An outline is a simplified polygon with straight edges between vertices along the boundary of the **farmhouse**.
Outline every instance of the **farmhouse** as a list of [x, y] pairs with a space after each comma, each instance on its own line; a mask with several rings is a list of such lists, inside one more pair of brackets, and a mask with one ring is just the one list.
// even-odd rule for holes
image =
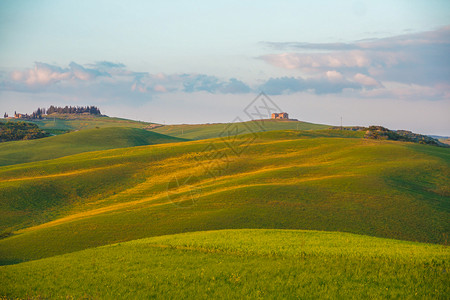
[[19, 113], [15, 113], [14, 118], [19, 118], [17, 119], [26, 118], [27, 115], [25, 114]]
[[272, 113], [271, 118], [274, 119], [289, 119], [288, 114], [289, 113], [283, 112], [279, 113]]

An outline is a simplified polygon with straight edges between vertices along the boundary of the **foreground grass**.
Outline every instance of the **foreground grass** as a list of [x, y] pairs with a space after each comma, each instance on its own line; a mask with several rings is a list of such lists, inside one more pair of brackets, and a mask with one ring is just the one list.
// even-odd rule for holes
[[0, 296], [27, 298], [64, 298], [129, 299], [158, 298], [162, 299], [185, 298], [197, 299], [216, 298], [226, 299], [247, 298], [352, 298], [357, 299], [374, 298], [446, 298], [450, 292], [450, 278], [448, 272], [450, 252], [447, 246], [434, 245], [376, 238], [345, 233], [291, 230], [225, 230], [156, 237], [96, 248], [16, 265], [0, 267]]

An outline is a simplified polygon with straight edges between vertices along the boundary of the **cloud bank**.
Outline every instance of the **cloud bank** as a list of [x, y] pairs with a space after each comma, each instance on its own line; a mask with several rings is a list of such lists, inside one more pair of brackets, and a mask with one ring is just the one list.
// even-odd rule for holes
[[[396, 89], [391, 91], [391, 96], [408, 95], [408, 90], [400, 91], [401, 85], [405, 89], [410, 89], [413, 85], [418, 97], [424, 97], [449, 98], [450, 92], [449, 84], [450, 74], [450, 25], [434, 31], [402, 35], [386, 38], [357, 41], [353, 43], [341, 43], [265, 42], [261, 44], [273, 50], [282, 52], [263, 55], [257, 58], [267, 63], [280, 68], [299, 71], [304, 77], [317, 76], [328, 74], [339, 74], [340, 79], [357, 84], [363, 89], [385, 89], [377, 93], [390, 94], [386, 89], [389, 85], [397, 84]], [[429, 89], [435, 89], [434, 93], [430, 93]], [[368, 96], [375, 93], [363, 93]], [[310, 83], [314, 87], [314, 80]]]
[[386, 98], [414, 100], [450, 100], [450, 26], [435, 31], [410, 34], [379, 39], [364, 40], [350, 43], [265, 42], [261, 43], [272, 52], [257, 58], [269, 65], [286, 70], [287, 76], [263, 78], [255, 78], [255, 83], [251, 84], [236, 78], [222, 78], [208, 74], [186, 73], [166, 74], [162, 73], [136, 72], [119, 62], [100, 61], [84, 64], [72, 62], [65, 66], [60, 66], [43, 62], [36, 62], [32, 68], [7, 72], [0, 72], [0, 92], [33, 93], [50, 93], [64, 97], [73, 97], [95, 99], [99, 101], [133, 101], [137, 103], [143, 103], [163, 94], [205, 92], [211, 94], [245, 94], [263, 91], [269, 95], [281, 95], [299, 93], [308, 93], [312, 95], [330, 94], [366, 98]]
[[66, 67], [59, 66], [41, 62], [36, 62], [32, 68], [0, 74], [0, 90], [8, 91], [38, 93], [47, 92], [66, 94], [72, 93], [111, 98], [119, 100], [124, 97], [130, 99], [149, 99], [153, 95], [162, 93], [179, 92], [191, 93], [201, 91], [205, 91], [213, 94], [217, 93], [224, 94], [248, 93], [252, 90], [247, 84], [235, 78], [223, 79], [213, 76], [202, 74], [153, 74], [145, 72], [135, 72], [126, 68], [125, 64], [103, 61], [84, 65], [72, 62]]

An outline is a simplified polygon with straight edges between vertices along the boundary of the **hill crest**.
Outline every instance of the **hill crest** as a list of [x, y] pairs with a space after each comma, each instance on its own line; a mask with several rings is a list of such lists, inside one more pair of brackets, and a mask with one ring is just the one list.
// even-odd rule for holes
[[42, 160], [52, 159], [85, 152], [139, 146], [178, 142], [186, 141], [184, 139], [170, 136], [138, 128], [116, 127], [106, 127], [104, 128], [99, 128], [82, 130], [35, 140], [25, 141], [17, 141], [0, 144], [0, 165], [8, 165], [20, 163], [25, 163]]

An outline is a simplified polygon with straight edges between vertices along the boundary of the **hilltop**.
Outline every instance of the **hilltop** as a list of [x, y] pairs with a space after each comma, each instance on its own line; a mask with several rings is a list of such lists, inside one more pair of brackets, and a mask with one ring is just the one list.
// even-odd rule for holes
[[290, 119], [273, 119], [255, 120], [243, 122], [229, 123], [186, 124], [174, 125], [164, 125], [117, 118], [111, 118], [100, 114], [99, 109], [97, 114], [88, 114], [84, 113], [78, 114], [53, 112], [42, 119], [31, 119], [31, 121], [48, 132], [59, 133], [95, 128], [116, 127], [125, 127], [140, 128], [175, 137], [191, 140], [197, 140], [221, 137], [222, 138], [228, 135], [253, 134], [266, 131], [285, 130], [319, 130], [328, 129], [354, 131], [365, 131], [364, 138], [371, 139], [386, 139], [433, 145], [443, 147], [447, 147], [446, 143], [429, 136], [414, 133], [410, 131], [402, 130], [390, 130], [381, 126], [375, 126], [363, 127], [359, 126], [349, 127], [333, 127], [328, 125], [311, 123]]
[[[80, 130], [111, 127], [126, 127], [148, 129], [158, 125], [151, 123], [131, 120], [127, 119], [103, 116], [84, 114], [63, 114], [53, 113], [52, 115], [47, 115], [41, 119], [27, 119], [26, 122], [35, 124], [44, 131], [53, 134], [60, 134]], [[7, 119], [11, 122], [24, 122], [20, 119]]]
[[[320, 124], [315, 124], [306, 122], [289, 120], [276, 120], [272, 119], [230, 123], [196, 124], [168, 125], [164, 125], [103, 116], [84, 114], [64, 114], [54, 113], [41, 119], [28, 119], [27, 122], [34, 124], [46, 132], [54, 134], [60, 134], [69, 132], [96, 128], [119, 127], [124, 127], [139, 128], [170, 136], [191, 140], [196, 140], [221, 137], [224, 137], [230, 134], [235, 135], [239, 134], [254, 133], [277, 130], [315, 130], [328, 128], [331, 126]], [[10, 122], [22, 122], [21, 119], [9, 119]]]
[[[102, 116], [99, 108], [95, 106], [84, 106], [86, 107], [74, 106], [56, 107], [52, 105], [48, 108], [39, 108], [30, 114], [24, 113], [26, 114], [14, 112], [14, 119], [30, 120], [43, 119], [43, 118], [57, 114], [66, 115], [66, 114], [77, 115], [89, 115]], [[5, 111], [4, 118], [9, 118], [8, 114]]]
[[228, 123], [196, 124], [166, 125], [155, 127], [152, 131], [172, 136], [195, 140], [224, 137], [230, 134], [235, 135], [278, 130], [313, 130], [329, 128], [331, 126], [320, 124], [315, 124], [301, 121], [285, 120], [267, 119], [265, 120], [248, 121], [244, 122]]

